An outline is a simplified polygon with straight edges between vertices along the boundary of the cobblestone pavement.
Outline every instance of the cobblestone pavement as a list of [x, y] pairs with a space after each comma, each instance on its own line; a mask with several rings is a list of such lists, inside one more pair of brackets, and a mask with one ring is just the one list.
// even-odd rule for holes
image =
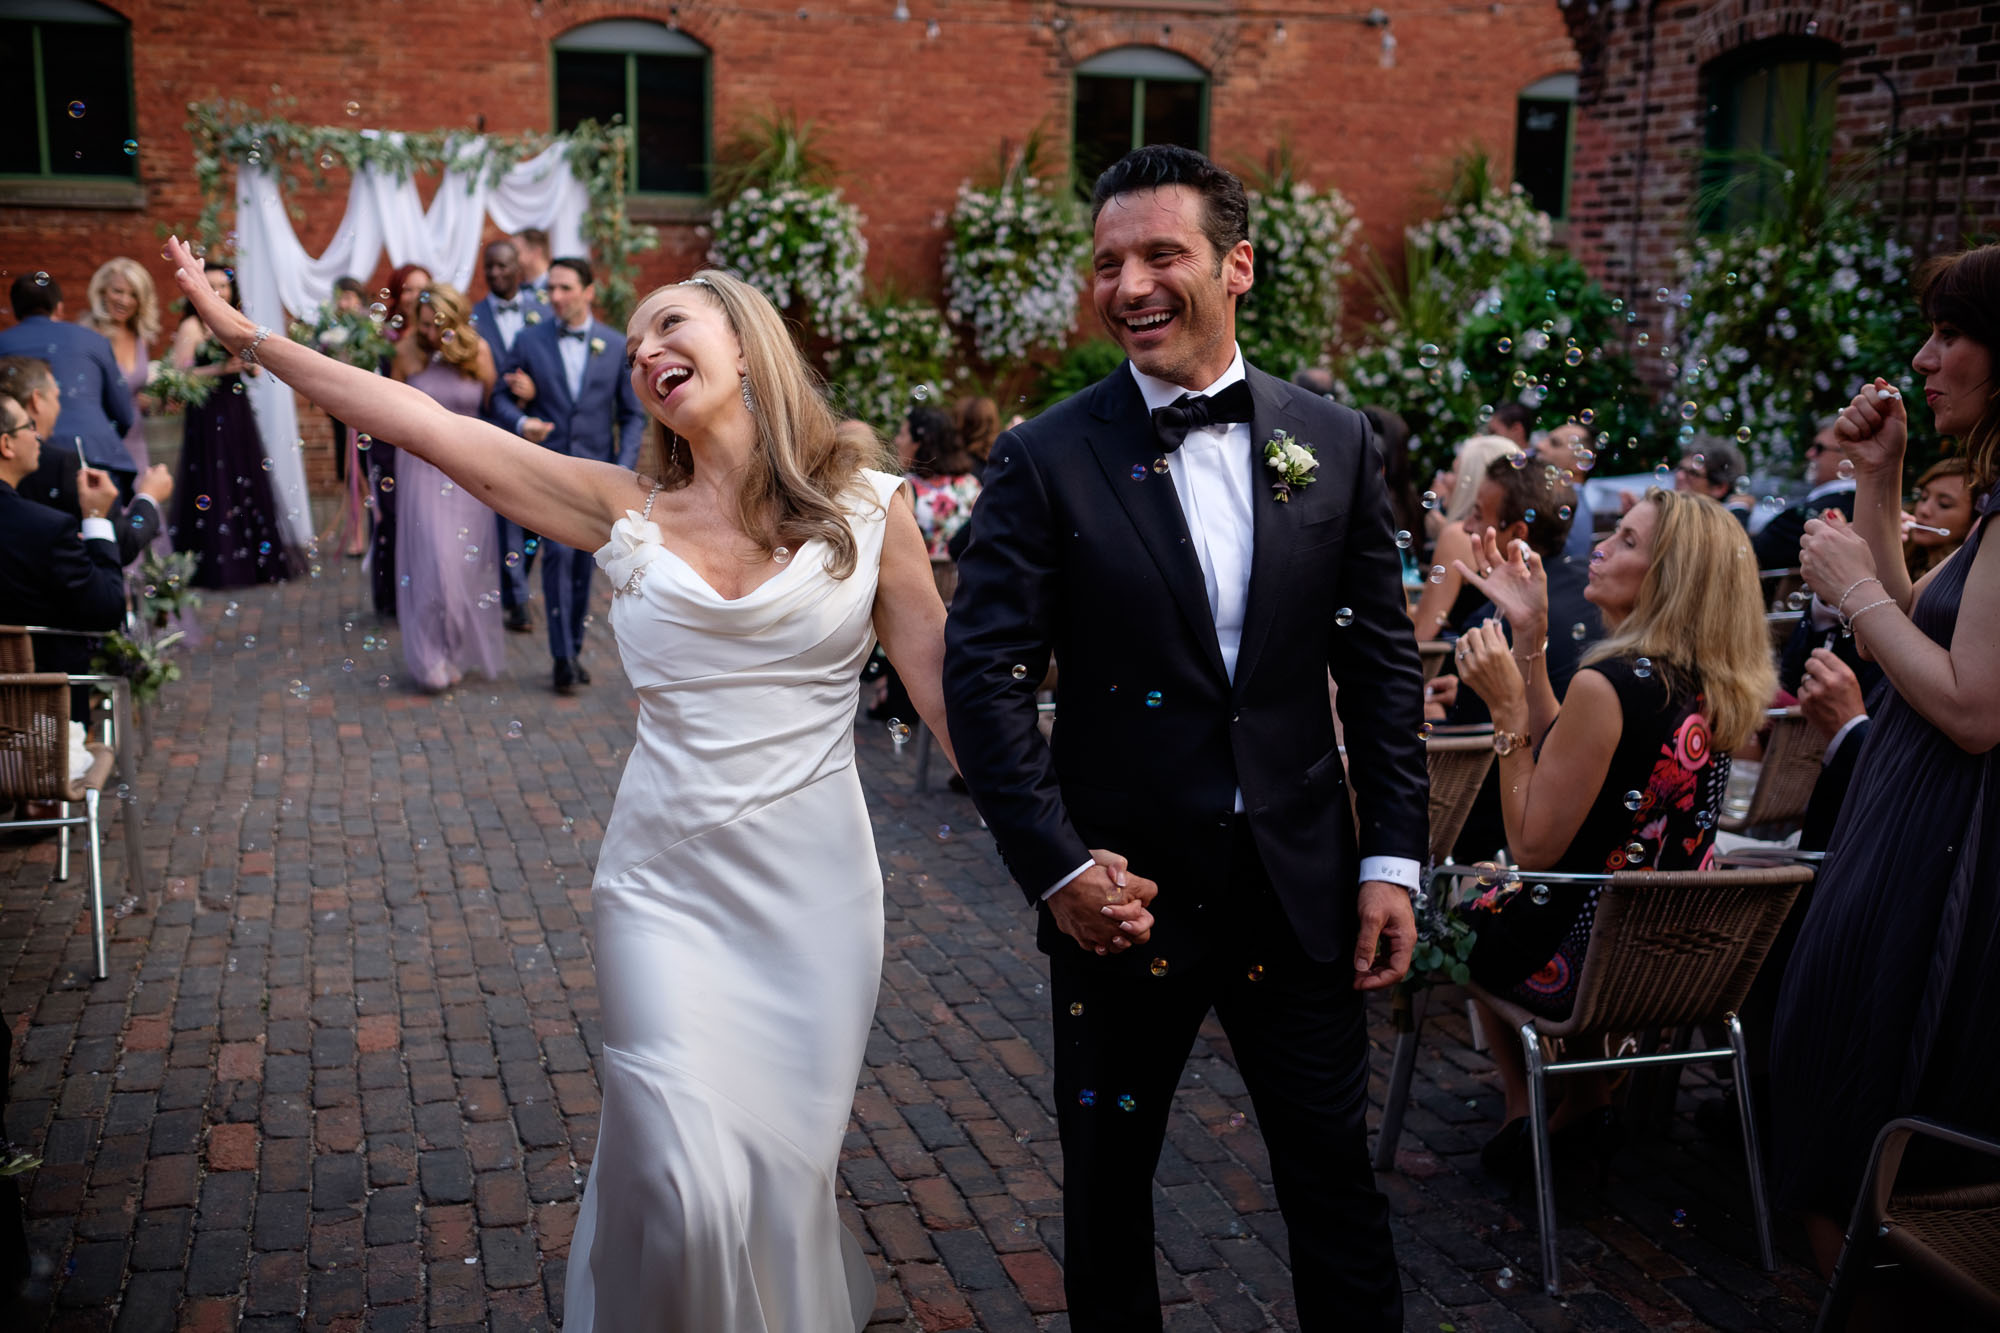
[[[90, 982], [82, 871], [53, 884], [54, 840], [0, 834], [0, 1009], [16, 1040], [8, 1134], [47, 1159], [21, 1181], [32, 1247], [45, 1258], [21, 1326], [69, 1329], [552, 1328], [560, 1315], [564, 1261], [596, 1131], [598, 1016], [590, 953], [588, 880], [635, 716], [602, 625], [593, 634], [596, 685], [568, 700], [550, 693], [542, 637], [510, 636], [510, 679], [431, 698], [414, 692], [350, 562], [312, 581], [210, 599], [199, 615], [209, 638], [152, 722], [137, 789], [160, 902], [116, 921], [109, 981]], [[878, 1329], [1063, 1330], [1059, 1154], [1051, 1117], [1046, 974], [1023, 907], [964, 797], [916, 793], [915, 760], [868, 723], [859, 740], [887, 882], [888, 948], [882, 996], [842, 1163], [843, 1211], [876, 1265]], [[1475, 1150], [1500, 1113], [1488, 1063], [1469, 1048], [1462, 1006], [1429, 1026], [1398, 1171], [1386, 1175], [1413, 1330], [1808, 1328], [1819, 1289], [1790, 1230], [1778, 1275], [1756, 1269], [1740, 1166], [1695, 1135], [1686, 1112], [1713, 1088], [1690, 1077], [1671, 1128], [1627, 1147], [1604, 1183], [1563, 1179], [1564, 1301], [1540, 1294], [1529, 1203], [1480, 1175]], [[1224, 1039], [1209, 1030], [1186, 1071], [1158, 1176], [1159, 1276], [1171, 1330], [1295, 1328], [1268, 1165]], [[1375, 1091], [1380, 1096], [1391, 1032], [1378, 1003]], [[122, 891], [121, 838], [106, 841], [114, 896]]]

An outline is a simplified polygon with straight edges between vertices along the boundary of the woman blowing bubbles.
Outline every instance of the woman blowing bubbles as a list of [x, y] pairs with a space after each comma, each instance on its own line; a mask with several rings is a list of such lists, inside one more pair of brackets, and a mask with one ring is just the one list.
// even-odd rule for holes
[[[727, 274], [707, 273], [648, 295], [627, 325], [633, 390], [651, 419], [640, 465], [657, 481], [611, 464], [562, 456], [440, 405], [420, 391], [342, 366], [256, 326], [208, 293], [195, 260], [176, 242], [177, 279], [224, 343], [354, 426], [428, 461], [500, 513], [554, 541], [596, 552], [616, 589], [609, 618], [640, 704], [637, 741], [622, 779], [593, 882], [595, 954], [603, 1017], [601, 1136], [569, 1256], [564, 1329], [831, 1330], [859, 1328], [874, 1307], [874, 1281], [835, 1209], [834, 1178], [879, 984], [883, 929], [882, 882], [853, 755], [860, 672], [878, 634], [924, 720], [948, 747], [940, 684], [944, 611], [902, 482], [842, 438], [770, 302]], [[1135, 904], [1125, 919], [1151, 924]]]

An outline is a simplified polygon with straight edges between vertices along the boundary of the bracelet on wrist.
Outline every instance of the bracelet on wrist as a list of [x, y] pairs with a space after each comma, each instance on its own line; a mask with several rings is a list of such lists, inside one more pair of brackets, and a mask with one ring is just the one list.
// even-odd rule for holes
[[1863, 614], [1882, 606], [1896, 604], [1894, 598], [1885, 597], [1859, 608], [1846, 618], [1846, 624], [1851, 631]]
[[265, 340], [272, 336], [273, 330], [267, 326], [258, 325], [252, 339], [236, 355], [247, 366], [258, 367], [257, 349]]
[[1835, 610], [1844, 612], [1844, 605], [1849, 596], [1861, 586], [1869, 582], [1880, 582], [1876, 576], [1870, 575], [1857, 580], [1848, 587], [1834, 603]]

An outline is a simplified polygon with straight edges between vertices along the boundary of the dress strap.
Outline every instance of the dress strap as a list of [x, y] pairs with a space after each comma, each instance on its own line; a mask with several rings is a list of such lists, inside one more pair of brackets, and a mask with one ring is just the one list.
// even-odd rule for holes
[[641, 515], [642, 521], [650, 520], [650, 512], [657, 496], [663, 488], [661, 484], [656, 482], [649, 493]]

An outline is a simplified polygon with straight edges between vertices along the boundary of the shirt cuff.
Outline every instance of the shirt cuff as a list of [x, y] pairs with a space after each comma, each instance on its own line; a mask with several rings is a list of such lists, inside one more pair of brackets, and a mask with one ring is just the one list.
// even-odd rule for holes
[[1359, 877], [1360, 882], [1383, 881], [1414, 891], [1419, 888], [1420, 865], [1417, 861], [1409, 858], [1390, 856], [1368, 856], [1361, 859]]
[[1094, 860], [1084, 863], [1058, 881], [1041, 895], [1041, 900], [1046, 901], [1056, 893], [1086, 872], [1095, 864]]
[[1832, 762], [1841, 746], [1856, 726], [1869, 720], [1868, 714], [1863, 712], [1856, 715], [1843, 724], [1829, 741], [1822, 757], [1823, 766]]
[[110, 520], [105, 517], [84, 517], [81, 522], [81, 534], [84, 541], [101, 540], [116, 543], [116, 531]]

